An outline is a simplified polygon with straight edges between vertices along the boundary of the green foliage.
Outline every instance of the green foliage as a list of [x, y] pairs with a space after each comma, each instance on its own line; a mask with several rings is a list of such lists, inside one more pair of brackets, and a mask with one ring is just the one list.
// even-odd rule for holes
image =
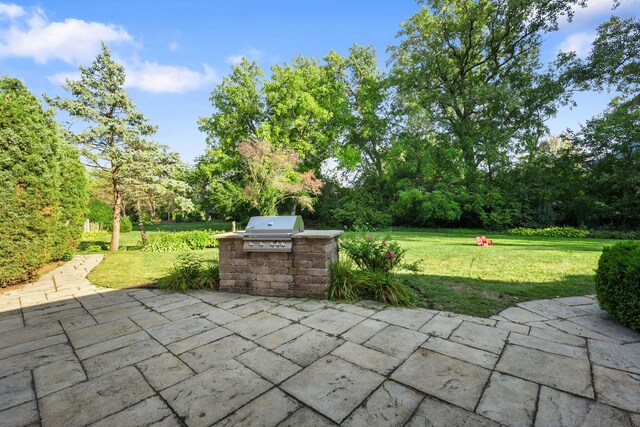
[[390, 207], [397, 221], [401, 224], [421, 226], [426, 225], [434, 225], [440, 222], [451, 222], [459, 219], [462, 213], [459, 203], [455, 201], [453, 195], [443, 191], [437, 190], [427, 193], [418, 188], [414, 188], [407, 190], [399, 191], [397, 201]]
[[127, 233], [132, 231], [133, 227], [131, 221], [127, 216], [123, 216], [120, 220], [120, 233]]
[[0, 76], [0, 287], [27, 280], [32, 277], [37, 269], [51, 260], [58, 259], [75, 247], [81, 233], [86, 195], [86, 176], [76, 151], [62, 140], [51, 111], [44, 111], [40, 103], [21, 82], [15, 79]]
[[627, 241], [619, 243], [613, 246], [604, 248], [603, 253], [598, 263], [595, 282], [596, 294], [601, 307], [614, 317], [620, 323], [630, 328], [640, 332], [640, 242]]
[[156, 132], [156, 127], [149, 124], [143, 114], [137, 111], [124, 86], [126, 77], [124, 67], [114, 61], [107, 46], [103, 43], [101, 52], [89, 67], [80, 67], [80, 79], [67, 81], [62, 87], [71, 94], [72, 99], [64, 99], [58, 96], [52, 97], [45, 96], [46, 101], [51, 105], [67, 112], [74, 118], [85, 122], [82, 132], [75, 134], [69, 131], [64, 131], [64, 138], [77, 144], [81, 149], [81, 154], [93, 167], [109, 176], [109, 181], [112, 185], [114, 215], [112, 224], [112, 235], [110, 250], [117, 250], [119, 246], [119, 234], [121, 211], [124, 202], [125, 170], [128, 166], [147, 162], [149, 150], [155, 144], [145, 139]]
[[158, 283], [158, 288], [163, 289], [168, 289], [181, 292], [185, 292], [192, 289], [213, 289], [217, 288], [219, 281], [219, 274], [218, 261], [215, 259], [204, 260], [199, 256], [191, 253], [179, 254], [177, 260], [170, 271], [168, 276], [162, 279]]
[[552, 227], [536, 229], [532, 228], [518, 227], [520, 228], [515, 228], [509, 229], [505, 232], [510, 235], [529, 236], [552, 237], [579, 238], [584, 238], [589, 237], [590, 233], [589, 231], [570, 227]]
[[206, 230], [194, 230], [190, 231], [169, 233], [158, 233], [150, 236], [147, 245], [141, 249], [146, 252], [177, 252], [217, 247], [218, 243], [212, 236], [216, 234], [222, 233], [222, 231]]
[[355, 231], [373, 231], [388, 228], [392, 223], [392, 217], [381, 205], [382, 201], [363, 189], [359, 190], [353, 189], [343, 196], [340, 200], [339, 207], [333, 209], [332, 214], [333, 219], [344, 226]]
[[340, 240], [340, 249], [346, 252], [349, 257], [354, 261], [359, 268], [376, 272], [381, 272], [388, 273], [400, 266], [406, 252], [397, 242], [383, 239], [379, 241], [369, 236], [362, 238], [358, 238], [344, 239]]
[[630, 240], [640, 240], [640, 231], [632, 231], [610, 230], [590, 230], [589, 237], [593, 238], [602, 239]]
[[62, 255], [61, 260], [64, 261], [69, 261], [73, 259], [73, 254], [69, 252], [66, 252]]
[[349, 260], [341, 260], [331, 265], [331, 282], [329, 292], [329, 298], [333, 300], [342, 300], [350, 302], [354, 302], [362, 298], [372, 299], [389, 305], [414, 307], [421, 302], [421, 298], [405, 283], [400, 279], [393, 275], [383, 271], [353, 270], [353, 263]]

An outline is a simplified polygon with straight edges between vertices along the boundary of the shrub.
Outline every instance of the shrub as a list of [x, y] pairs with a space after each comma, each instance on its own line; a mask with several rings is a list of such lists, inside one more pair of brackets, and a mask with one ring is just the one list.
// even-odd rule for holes
[[113, 209], [111, 205], [100, 200], [93, 199], [88, 203], [87, 208], [88, 212], [87, 217], [92, 223], [96, 223], [100, 224], [101, 228], [110, 229], [112, 225], [113, 217]]
[[39, 101], [16, 79], [0, 77], [0, 288], [9, 285], [30, 279], [38, 268], [52, 260], [60, 258], [74, 247], [80, 235], [84, 215], [83, 208], [86, 192], [86, 173], [75, 150], [62, 140], [52, 112], [43, 110]]
[[150, 252], [165, 252], [180, 251], [197, 250], [217, 247], [218, 243], [216, 239], [211, 236], [223, 232], [214, 230], [192, 230], [194, 231], [166, 233], [150, 235], [147, 245], [142, 248], [143, 251]]
[[584, 238], [589, 237], [589, 231], [570, 227], [552, 227], [536, 229], [537, 228], [530, 228], [520, 227], [518, 228], [507, 229], [506, 233], [511, 235], [528, 236], [551, 237], [580, 238]]
[[599, 261], [595, 279], [596, 294], [601, 307], [614, 317], [620, 323], [630, 328], [640, 332], [640, 242], [632, 241], [618, 243], [610, 247], [605, 247]]
[[73, 259], [73, 255], [71, 253], [67, 252], [66, 252], [62, 255], [61, 260], [65, 261], [69, 261]]
[[352, 260], [339, 260], [330, 265], [331, 275], [331, 285], [329, 291], [329, 299], [336, 300], [343, 300], [349, 302], [353, 302], [359, 299], [360, 295], [359, 289], [355, 289], [353, 277], [354, 265]]
[[217, 287], [219, 280], [219, 276], [218, 261], [214, 259], [205, 261], [200, 257], [191, 253], [185, 253], [178, 256], [177, 260], [173, 265], [168, 276], [162, 279], [158, 283], [158, 288], [185, 292], [191, 289], [213, 289]]
[[131, 232], [133, 228], [131, 220], [126, 216], [122, 216], [120, 222], [120, 233], [126, 233]]
[[590, 238], [605, 239], [630, 240], [640, 240], [640, 231], [631, 231], [609, 230], [591, 230], [589, 236]]
[[345, 239], [340, 241], [340, 246], [356, 264], [359, 268], [376, 272], [383, 272], [388, 273], [400, 265], [406, 251], [400, 247], [397, 242], [384, 240], [378, 241], [367, 235], [365, 238], [359, 238]]

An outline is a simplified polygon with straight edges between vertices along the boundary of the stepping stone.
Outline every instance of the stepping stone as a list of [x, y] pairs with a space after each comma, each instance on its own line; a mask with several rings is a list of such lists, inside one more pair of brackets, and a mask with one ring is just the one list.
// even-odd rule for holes
[[517, 306], [551, 319], [565, 319], [584, 316], [586, 313], [577, 307], [573, 307], [557, 303], [552, 300], [536, 300], [517, 304]]
[[82, 366], [77, 359], [73, 357], [36, 368], [33, 372], [35, 387], [39, 398], [71, 386], [86, 380], [86, 376]]
[[17, 330], [0, 333], [0, 349], [4, 349], [16, 346], [54, 336], [64, 334], [63, 330], [57, 322], [49, 324], [33, 327], [27, 327]]
[[382, 352], [401, 359], [408, 357], [411, 353], [428, 339], [428, 335], [416, 331], [410, 330], [396, 326], [390, 325], [375, 335], [370, 339], [364, 343], [365, 346]]
[[232, 334], [232, 332], [225, 328], [221, 327], [218, 327], [187, 338], [183, 340], [171, 343], [166, 346], [170, 351], [177, 355], [196, 348], [216, 341]]
[[0, 411], [34, 400], [36, 397], [31, 383], [32, 379], [30, 372], [22, 372], [0, 379]]
[[405, 426], [410, 427], [435, 426], [459, 426], [500, 427], [497, 423], [472, 412], [463, 409], [426, 396], [422, 403], [418, 408], [413, 416]]
[[205, 319], [193, 317], [177, 321], [154, 326], [148, 329], [146, 331], [163, 345], [182, 340], [191, 336], [216, 328], [216, 325]]
[[326, 356], [306, 368], [282, 384], [280, 388], [335, 422], [339, 423], [364, 401], [368, 395], [384, 381], [384, 377], [355, 365], [332, 356]]
[[629, 411], [640, 413], [640, 374], [636, 374], [615, 370], [594, 365], [593, 368], [594, 381], [597, 400], [603, 403]]
[[349, 341], [360, 344], [366, 341], [377, 333], [389, 325], [386, 323], [371, 319], [366, 319], [343, 334], [341, 337]]
[[243, 426], [275, 426], [286, 418], [300, 407], [300, 403], [287, 395], [277, 388], [273, 388], [264, 394], [255, 399], [215, 425], [220, 427]]
[[307, 366], [329, 353], [344, 342], [343, 340], [330, 336], [318, 331], [313, 330], [290, 342], [274, 349], [275, 352], [280, 354], [290, 360], [303, 367]]
[[445, 316], [436, 315], [423, 326], [418, 331], [427, 334], [431, 336], [435, 336], [447, 339], [456, 328], [462, 323], [462, 319], [453, 318]]
[[154, 423], [169, 419], [174, 415], [171, 410], [158, 396], [153, 396], [122, 411], [107, 417], [92, 425], [92, 427], [132, 426], [136, 426], [157, 425]]
[[236, 335], [232, 335], [214, 342], [183, 353], [178, 357], [198, 373], [205, 371], [210, 368], [220, 365], [229, 360], [256, 347], [254, 343], [246, 340]]
[[520, 307], [510, 307], [500, 312], [500, 316], [508, 320], [518, 323], [526, 323], [536, 321], [545, 321], [550, 319], [540, 315], [533, 312]]
[[77, 349], [105, 341], [125, 335], [140, 331], [142, 329], [132, 321], [128, 319], [121, 319], [123, 320], [118, 320], [68, 332], [69, 338], [73, 346]]
[[298, 324], [291, 324], [291, 325], [255, 340], [256, 343], [268, 349], [272, 349], [289, 342], [298, 337], [312, 330], [305, 326]]
[[38, 405], [36, 400], [33, 400], [26, 403], [1, 411], [0, 412], [0, 420], [2, 420], [3, 425], [10, 426], [39, 426], [40, 418], [38, 410]]
[[236, 315], [225, 310], [218, 308], [212, 308], [205, 313], [207, 320], [208, 320], [218, 325], [224, 325], [231, 322], [237, 321], [242, 319], [242, 317]]
[[370, 317], [378, 311], [358, 305], [346, 303], [338, 306], [336, 308], [343, 311], [358, 315], [364, 317]]
[[528, 335], [531, 328], [530, 326], [520, 324], [509, 321], [503, 320], [499, 320], [496, 325], [497, 328], [525, 335]]
[[481, 366], [492, 370], [498, 360], [498, 356], [492, 353], [470, 347], [454, 342], [442, 339], [431, 337], [420, 347], [433, 351], [471, 363]]
[[132, 365], [167, 351], [166, 349], [154, 340], [148, 339], [110, 352], [101, 354], [87, 359], [82, 362], [89, 378], [94, 378], [130, 365]]
[[145, 331], [139, 331], [133, 333], [104, 341], [75, 350], [78, 357], [82, 360], [101, 354], [122, 348], [135, 343], [150, 339], [152, 338]]
[[269, 381], [277, 385], [301, 370], [302, 368], [289, 360], [261, 347], [257, 347], [254, 349], [235, 358], [240, 362]]
[[92, 380], [84, 382], [48, 395], [39, 400], [40, 414], [43, 426], [76, 425], [88, 425], [120, 411], [154, 395], [154, 391], [147, 383], [139, 372], [133, 367], [127, 367]]
[[591, 361], [596, 364], [602, 366], [629, 372], [636, 374], [640, 374], [640, 343], [623, 345], [595, 340], [589, 340], [589, 348]]
[[263, 379], [255, 373], [238, 362], [233, 360], [229, 360], [205, 372], [200, 373], [161, 392], [162, 396], [183, 420], [187, 425], [197, 427], [209, 426], [223, 419], [272, 387], [270, 383]]
[[277, 306], [270, 308], [268, 312], [293, 321], [298, 321], [303, 318], [309, 316], [309, 312], [300, 311], [290, 307], [281, 305], [277, 305]]
[[423, 395], [398, 383], [387, 380], [341, 425], [349, 427], [366, 426], [403, 425], [411, 415], [422, 399]]
[[456, 342], [497, 354], [500, 354], [505, 344], [509, 332], [501, 329], [467, 322], [463, 322], [453, 333], [449, 339]]
[[262, 312], [252, 316], [226, 324], [225, 328], [235, 332], [244, 337], [253, 340], [283, 328], [291, 324], [291, 321], [266, 312]]
[[484, 368], [421, 348], [414, 353], [391, 375], [392, 379], [463, 408], [473, 411], [492, 372]]
[[303, 407], [295, 412], [287, 419], [278, 425], [278, 427], [298, 427], [306, 425], [316, 427], [329, 427], [338, 426], [335, 423], [307, 407]]
[[135, 365], [153, 388], [157, 392], [182, 381], [194, 375], [193, 371], [179, 359], [170, 353], [164, 353], [139, 363]]
[[526, 427], [532, 425], [536, 410], [536, 406], [539, 387], [537, 384], [497, 372], [493, 372], [491, 376], [490, 382], [484, 393], [476, 410], [477, 413], [505, 425], [517, 427]]
[[304, 325], [334, 335], [340, 335], [359, 323], [364, 320], [364, 318], [353, 314], [332, 309], [327, 309], [321, 311], [306, 318], [300, 322]]
[[236, 308], [230, 309], [229, 312], [241, 317], [251, 316], [255, 314], [268, 309], [275, 306], [276, 304], [272, 302], [263, 299], [242, 305]]
[[551, 327], [547, 327], [543, 328], [531, 326], [530, 330], [528, 335], [534, 337], [542, 338], [543, 339], [552, 341], [573, 346], [586, 348], [587, 341], [585, 338], [562, 332]]
[[591, 382], [591, 373], [589, 360], [563, 356], [534, 349], [508, 344], [505, 349], [495, 369], [502, 372], [538, 383], [594, 399], [594, 394]]
[[417, 331], [419, 329], [428, 321], [433, 318], [437, 312], [420, 309], [392, 308], [388, 308], [381, 311], [370, 317], [373, 319], [382, 321], [388, 323]]
[[75, 357], [73, 350], [69, 344], [65, 343], [55, 345], [25, 353], [10, 357], [1, 361], [0, 366], [0, 378], [16, 373], [36, 368], [56, 361]]
[[547, 325], [566, 333], [579, 337], [589, 338], [597, 340], [606, 341], [615, 343], [619, 343], [619, 341], [606, 335], [599, 333], [568, 320], [554, 320], [547, 322]]
[[583, 327], [583, 328], [591, 330], [609, 337], [621, 342], [640, 342], [640, 334], [612, 320], [594, 316], [585, 316], [571, 319], [571, 322], [575, 323]]
[[536, 349], [569, 357], [583, 358], [587, 358], [587, 352], [586, 348], [568, 345], [532, 336], [524, 335], [516, 333], [511, 333], [508, 340], [510, 344]]
[[578, 397], [550, 388], [543, 386], [541, 387], [535, 426], [576, 426], [587, 427], [620, 426], [633, 427], [629, 414], [621, 410], [604, 405], [595, 401]]
[[[596, 301], [594, 298], [586, 296], [576, 296], [572, 297], [568, 297], [558, 298], [553, 299], [554, 302], [560, 304], [570, 306], [580, 306], [594, 303]], [[581, 309], [584, 307], [577, 307]]]
[[346, 342], [331, 353], [331, 354], [362, 367], [372, 370], [382, 375], [387, 375], [393, 371], [402, 361], [402, 360], [355, 343]]

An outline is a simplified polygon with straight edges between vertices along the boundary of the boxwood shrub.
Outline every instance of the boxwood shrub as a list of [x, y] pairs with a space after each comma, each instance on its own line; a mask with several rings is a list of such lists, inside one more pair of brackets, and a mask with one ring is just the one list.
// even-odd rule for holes
[[610, 247], [605, 247], [599, 261], [595, 279], [596, 294], [601, 307], [605, 310], [620, 323], [630, 328], [640, 332], [640, 241], [624, 241]]
[[521, 227], [509, 229], [505, 232], [510, 235], [529, 236], [552, 237], [579, 238], [585, 238], [589, 236], [589, 231], [587, 230], [578, 229], [571, 227], [559, 227], [537, 228], [530, 228]]

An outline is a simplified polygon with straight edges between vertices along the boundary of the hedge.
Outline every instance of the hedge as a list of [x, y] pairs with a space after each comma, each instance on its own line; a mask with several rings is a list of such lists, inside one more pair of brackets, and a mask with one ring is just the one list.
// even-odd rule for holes
[[0, 288], [32, 278], [39, 267], [52, 260], [60, 259], [78, 243], [82, 229], [86, 196], [86, 173], [76, 150], [61, 139], [52, 111], [45, 111], [39, 102], [19, 80], [0, 76], [0, 201]]
[[618, 243], [610, 247], [605, 247], [599, 261], [595, 279], [596, 294], [601, 307], [615, 318], [620, 323], [630, 328], [640, 332], [640, 241], [627, 241]]

